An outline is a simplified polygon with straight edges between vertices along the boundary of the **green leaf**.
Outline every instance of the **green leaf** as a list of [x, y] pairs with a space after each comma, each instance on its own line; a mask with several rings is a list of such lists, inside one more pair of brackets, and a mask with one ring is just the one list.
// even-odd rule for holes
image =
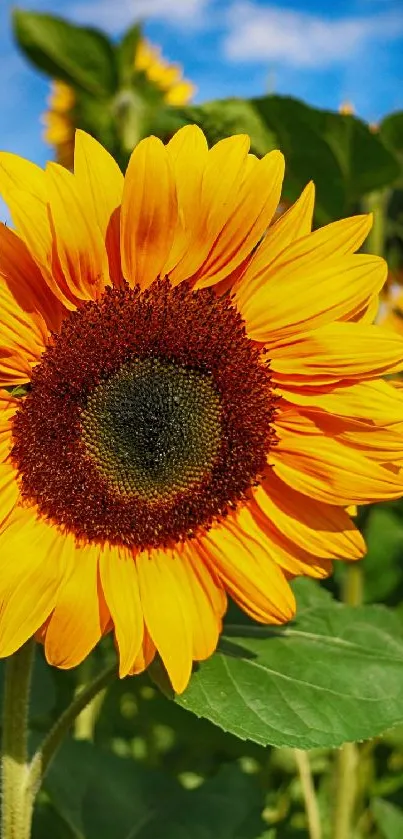
[[402, 513], [396, 504], [374, 505], [369, 513], [365, 528], [365, 538], [367, 545], [367, 555], [363, 561], [365, 601], [380, 601], [390, 597], [396, 602], [403, 593], [403, 566], [402, 562], [403, 550], [403, 524]]
[[219, 652], [200, 666], [194, 674], [186, 692], [175, 699], [183, 708], [208, 719], [228, 732], [263, 745], [289, 746], [307, 749], [317, 747], [336, 747], [344, 742], [370, 738], [403, 720], [403, 637], [398, 617], [384, 607], [373, 606], [350, 608], [327, 598], [321, 602], [301, 603], [295, 622], [284, 627], [269, 628], [253, 625], [225, 626]]
[[316, 213], [318, 222], [325, 223], [342, 215], [346, 201], [345, 186], [340, 164], [335, 153], [322, 133], [318, 118], [320, 112], [291, 97], [267, 96], [251, 100], [262, 121], [276, 137], [278, 146], [285, 155], [286, 163], [286, 177], [283, 196], [289, 201], [294, 201], [310, 179], [315, 182], [317, 196], [316, 203]]
[[70, 741], [63, 746], [50, 771], [45, 786], [54, 806], [76, 833], [90, 839], [200, 839], [256, 839], [264, 829], [260, 814], [264, 804], [258, 787], [250, 776], [246, 775], [235, 765], [225, 767], [214, 777], [195, 790], [186, 790], [167, 774], [147, 768], [129, 759], [123, 759], [99, 750], [87, 743]]
[[117, 53], [120, 82], [122, 86], [130, 84], [134, 70], [134, 61], [137, 48], [142, 36], [142, 30], [141, 25], [137, 24], [127, 30], [121, 42], [117, 47]]
[[62, 80], [97, 96], [105, 96], [113, 94], [117, 86], [117, 77], [115, 55], [112, 45], [105, 35], [97, 30], [75, 26], [61, 18], [50, 15], [30, 12], [16, 9], [13, 14], [14, 33], [19, 46], [34, 65], [52, 77]]
[[371, 805], [371, 809], [376, 821], [378, 827], [384, 839], [402, 839], [403, 833], [403, 811], [390, 802], [380, 799], [374, 799]]
[[380, 134], [388, 148], [392, 149], [401, 159], [403, 163], [403, 111], [399, 111], [388, 116], [380, 123], [379, 130]]
[[354, 211], [356, 202], [368, 193], [394, 183], [399, 175], [399, 167], [395, 156], [387, 149], [378, 135], [371, 131], [368, 125], [356, 118], [313, 108], [297, 100], [288, 97], [270, 96], [252, 100], [262, 119], [276, 135], [281, 149], [286, 156], [291, 201], [296, 197], [295, 188], [298, 193], [308, 180], [313, 179], [317, 190], [317, 219], [322, 223]]

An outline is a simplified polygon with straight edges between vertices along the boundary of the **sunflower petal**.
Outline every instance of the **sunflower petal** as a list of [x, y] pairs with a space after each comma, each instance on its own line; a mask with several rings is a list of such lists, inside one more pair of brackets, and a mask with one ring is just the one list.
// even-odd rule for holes
[[100, 576], [106, 602], [111, 614], [115, 629], [115, 633], [120, 659], [119, 676], [123, 677], [128, 674], [141, 647], [143, 639], [143, 619], [134, 554], [123, 547], [119, 548], [113, 547], [103, 547], [100, 554]]
[[121, 243], [123, 275], [131, 285], [138, 283], [144, 290], [159, 276], [170, 252], [177, 225], [177, 200], [172, 165], [168, 154], [161, 141], [154, 137], [149, 137], [138, 144], [132, 153], [125, 178], [122, 202], [121, 219]]
[[187, 585], [184, 581], [183, 568], [175, 551], [163, 549], [140, 553], [136, 559], [140, 590], [140, 594], [145, 623], [149, 633], [163, 661], [175, 692], [180, 693], [186, 688], [190, 677], [192, 665], [192, 631], [191, 614], [186, 597]]
[[290, 619], [295, 611], [294, 597], [282, 572], [274, 561], [270, 547], [261, 528], [259, 528], [248, 509], [243, 506], [234, 517], [228, 518], [220, 525], [212, 528], [199, 542], [200, 549], [208, 566], [212, 568], [236, 602], [254, 619], [263, 623], [282, 623]]

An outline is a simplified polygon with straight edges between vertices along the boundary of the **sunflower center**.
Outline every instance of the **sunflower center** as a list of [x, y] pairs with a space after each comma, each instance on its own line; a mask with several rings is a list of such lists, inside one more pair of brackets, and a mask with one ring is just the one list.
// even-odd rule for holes
[[130, 361], [106, 381], [98, 385], [90, 396], [82, 416], [82, 438], [89, 453], [100, 472], [122, 495], [135, 496], [151, 503], [170, 498], [199, 484], [211, 471], [220, 446], [220, 398], [214, 389], [210, 376], [153, 358]]
[[272, 424], [276, 401], [272, 390], [269, 370], [260, 349], [246, 337], [243, 321], [228, 296], [218, 297], [211, 289], [194, 291], [185, 283], [173, 289], [168, 280], [158, 280], [145, 292], [125, 286], [107, 290], [99, 302], [88, 302], [65, 318], [59, 333], [53, 337], [32, 375], [31, 386], [14, 418], [12, 459], [19, 472], [21, 495], [49, 520], [86, 541], [126, 545], [139, 550], [173, 544], [209, 529], [213, 522], [244, 501], [248, 490], [263, 476], [269, 450], [275, 439]]

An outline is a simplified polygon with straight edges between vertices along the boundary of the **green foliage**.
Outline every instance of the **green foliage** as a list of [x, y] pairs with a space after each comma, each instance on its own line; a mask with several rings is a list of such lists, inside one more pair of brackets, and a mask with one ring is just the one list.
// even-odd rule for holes
[[97, 30], [75, 26], [60, 18], [49, 15], [24, 11], [16, 9], [13, 16], [15, 35], [21, 48], [34, 64], [53, 78], [60, 79], [91, 94], [104, 97], [113, 94], [117, 87], [117, 75], [113, 48], [107, 37]]
[[[83, 730], [77, 726], [54, 760], [37, 803], [33, 839], [277, 839], [305, 839], [309, 836], [301, 783], [296, 771], [294, 748], [308, 749], [325, 839], [330, 839], [334, 804], [334, 748], [348, 740], [357, 741], [356, 802], [351, 839], [400, 839], [403, 835], [403, 611], [403, 503], [397, 501], [363, 510], [357, 520], [369, 545], [363, 568], [363, 605], [353, 609], [339, 602], [348, 571], [339, 563], [334, 577], [323, 585], [306, 581], [294, 582], [298, 603], [297, 619], [286, 627], [264, 628], [251, 622], [231, 603], [217, 654], [196, 667], [188, 690], [175, 698], [160, 659], [156, 659], [147, 675], [115, 682], [102, 702], [90, 709], [86, 724], [88, 742], [78, 742]], [[358, 118], [320, 110], [290, 97], [273, 95], [244, 100], [232, 98], [177, 108], [165, 104], [162, 91], [134, 67], [134, 57], [142, 32], [137, 25], [128, 30], [119, 44], [93, 29], [79, 27], [52, 15], [17, 10], [13, 17], [16, 40], [24, 53], [39, 70], [72, 86], [76, 100], [72, 119], [104, 144], [124, 168], [134, 144], [151, 132], [166, 141], [180, 127], [192, 121], [203, 129], [210, 144], [235, 133], [249, 133], [253, 152], [259, 157], [278, 147], [286, 156], [285, 202], [294, 201], [309, 180], [316, 182], [316, 225], [372, 207], [374, 193], [380, 194], [386, 217], [384, 241], [380, 243], [397, 273], [403, 265], [403, 113], [389, 114], [375, 131]], [[82, 680], [82, 671], [62, 672], [50, 669], [40, 653], [36, 659], [30, 710], [32, 741], [36, 745], [71, 700]], [[87, 661], [90, 669], [101, 669], [113, 653], [109, 635]], [[0, 665], [0, 692], [4, 665]]]
[[403, 835], [403, 811], [391, 803], [387, 801], [379, 799], [375, 799], [372, 804], [372, 811], [379, 828], [381, 834], [384, 839], [400, 839]]
[[305, 749], [321, 746], [337, 746], [348, 740], [358, 740], [374, 736], [403, 719], [403, 639], [400, 624], [394, 614], [381, 607], [364, 607], [353, 609], [329, 599], [319, 600], [307, 607], [299, 606], [295, 623], [282, 628], [270, 628], [248, 625], [226, 625], [219, 652], [197, 670], [187, 691], [176, 700], [185, 708], [208, 719], [239, 737], [252, 740], [263, 745], [292, 746]]

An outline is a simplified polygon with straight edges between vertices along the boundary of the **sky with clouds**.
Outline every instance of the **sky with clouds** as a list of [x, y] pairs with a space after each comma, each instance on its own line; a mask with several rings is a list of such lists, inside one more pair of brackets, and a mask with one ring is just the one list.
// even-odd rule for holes
[[[261, 95], [269, 91], [299, 97], [311, 104], [335, 110], [342, 100], [353, 101], [357, 114], [370, 121], [376, 121], [388, 112], [403, 108], [403, 7], [400, 0], [335, 0], [331, 3], [309, 0], [304, 3], [292, 0], [131, 0], [20, 0], [19, 7], [58, 14], [78, 23], [101, 27], [117, 38], [135, 19], [144, 19], [147, 37], [161, 45], [166, 57], [183, 65], [186, 77], [192, 80], [198, 87], [197, 102], [221, 97]], [[23, 155], [41, 164], [52, 154], [42, 141], [40, 119], [48, 91], [48, 80], [28, 65], [13, 43], [10, 24], [11, 1], [0, 0], [0, 147]]]

